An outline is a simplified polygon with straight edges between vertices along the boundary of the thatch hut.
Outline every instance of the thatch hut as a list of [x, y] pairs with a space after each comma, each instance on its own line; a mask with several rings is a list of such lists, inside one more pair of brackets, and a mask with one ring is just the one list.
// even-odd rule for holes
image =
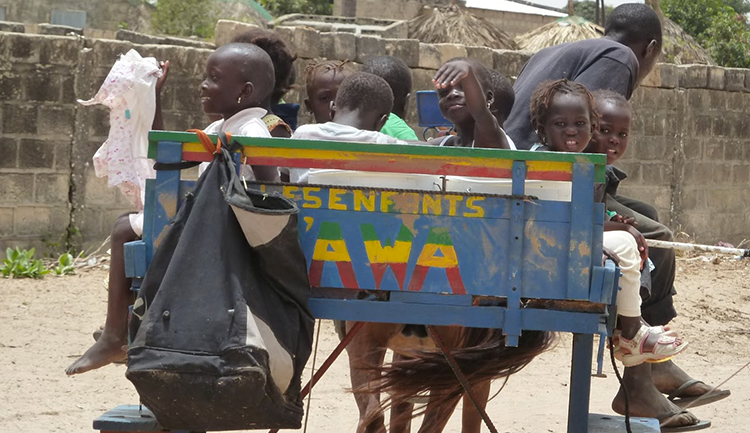
[[521, 35], [517, 36], [514, 40], [521, 50], [538, 51], [544, 48], [564, 43], [596, 38], [603, 36], [604, 30], [602, 27], [581, 17], [575, 16], [567, 16], [559, 19], [553, 22]]
[[[520, 50], [538, 51], [547, 47], [563, 43], [596, 38], [603, 36], [604, 32], [603, 28], [580, 17], [570, 16], [558, 20], [516, 37], [515, 41]], [[711, 65], [715, 64], [706, 50], [697, 43], [693, 37], [688, 34], [678, 25], [668, 18], [662, 17], [663, 35], [662, 61], [667, 63], [684, 64], [706, 64]]]
[[497, 49], [517, 50], [517, 46], [513, 40], [508, 34], [497, 28], [485, 19], [476, 16], [455, 4], [443, 7], [431, 7], [425, 6], [417, 16], [408, 22], [408, 36], [412, 39], [416, 39], [426, 43], [450, 43], [471, 46], [482, 46]]

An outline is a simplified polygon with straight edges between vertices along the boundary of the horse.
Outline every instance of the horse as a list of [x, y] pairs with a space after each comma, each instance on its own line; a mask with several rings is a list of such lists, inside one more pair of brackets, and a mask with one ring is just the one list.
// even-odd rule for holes
[[[384, 412], [390, 409], [390, 433], [410, 433], [412, 418], [425, 415], [418, 433], [442, 433], [460, 399], [464, 398], [461, 433], [480, 433], [482, 421], [480, 414], [464, 391], [444, 355], [424, 326], [381, 323], [365, 323], [346, 348], [349, 358], [352, 391], [359, 410], [357, 433], [386, 433]], [[472, 395], [483, 410], [488, 400], [491, 381], [497, 378], [506, 378], [524, 368], [534, 358], [551, 347], [554, 339], [551, 332], [525, 331], [520, 338], [518, 347], [506, 347], [502, 329], [467, 328], [456, 326], [437, 326], [432, 328], [443, 345], [448, 349], [467, 379]], [[336, 322], [336, 328], [341, 339], [353, 327], [356, 322]], [[414, 397], [429, 392], [427, 404], [414, 412]], [[384, 364], [386, 349], [391, 349], [394, 354], [391, 363]], [[387, 398], [381, 402], [381, 394], [389, 394]]]

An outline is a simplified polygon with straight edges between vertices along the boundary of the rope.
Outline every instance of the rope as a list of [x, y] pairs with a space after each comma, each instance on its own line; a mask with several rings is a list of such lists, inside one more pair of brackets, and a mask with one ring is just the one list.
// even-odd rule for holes
[[704, 394], [688, 404], [683, 407], [685, 410], [696, 404], [700, 400], [706, 396], [712, 393], [719, 388], [725, 384], [750, 365], [750, 361], [749, 361], [741, 367], [735, 372], [726, 379], [717, 385], [712, 388], [708, 393]]
[[[319, 318], [317, 321], [317, 327], [315, 343], [313, 351], [312, 369], [311, 370], [314, 376], [318, 347], [321, 328], [321, 321]], [[308, 424], [312, 394], [312, 390], [311, 388], [308, 395], [303, 432], [306, 433]]]
[[491, 433], [498, 433], [498, 431], [490, 419], [485, 409], [478, 402], [473, 395], [471, 388], [465, 376], [449, 351], [445, 346], [442, 340], [435, 331], [434, 326], [428, 325], [427, 329], [431, 337], [438, 346], [446, 359], [450, 367], [470, 400], [473, 404]]
[[624, 391], [625, 397], [625, 425], [627, 433], [632, 433], [630, 421], [630, 402], [629, 393], [623, 382], [623, 381], [616, 364], [614, 354], [612, 337], [608, 337], [610, 356], [611, 361], [614, 371], [622, 390]]
[[[319, 370], [315, 373], [311, 379], [302, 390], [300, 394], [300, 398], [303, 399], [306, 397], [313, 387], [327, 371], [344, 349], [361, 329], [364, 325], [364, 322], [356, 322], [350, 331], [346, 335], [321, 366]], [[268, 433], [278, 433], [279, 429], [273, 429]]]

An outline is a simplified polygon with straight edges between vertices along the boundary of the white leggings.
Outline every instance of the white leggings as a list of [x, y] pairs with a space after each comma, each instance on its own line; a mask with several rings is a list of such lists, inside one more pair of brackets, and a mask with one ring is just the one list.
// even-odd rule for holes
[[626, 317], [641, 317], [640, 276], [640, 255], [636, 241], [634, 237], [626, 231], [617, 230], [615, 231], [605, 231], [603, 238], [603, 245], [614, 252], [620, 259], [619, 267], [622, 274], [619, 281], [620, 289], [617, 296], [617, 314]]

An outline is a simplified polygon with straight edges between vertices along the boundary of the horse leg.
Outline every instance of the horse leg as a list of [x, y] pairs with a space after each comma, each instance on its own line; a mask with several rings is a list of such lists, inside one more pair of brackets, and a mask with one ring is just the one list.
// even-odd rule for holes
[[[462, 433], [480, 433], [483, 421], [480, 414], [466, 393], [464, 392], [462, 414]], [[475, 384], [471, 387], [473, 396], [482, 409], [485, 409], [489, 398], [491, 380], [486, 380]]]
[[447, 424], [460, 399], [460, 395], [450, 400], [439, 406], [435, 403], [444, 396], [440, 394], [435, 394], [431, 392], [430, 395], [429, 400], [422, 424], [419, 429], [418, 433], [442, 433]]
[[[411, 425], [412, 419], [411, 415], [414, 409], [414, 403], [406, 402], [393, 405], [390, 411], [390, 433], [409, 433], [411, 430]], [[394, 362], [405, 358], [404, 356], [394, 352], [393, 359]]]
[[[384, 417], [381, 416], [368, 423], [367, 419], [380, 408], [380, 396], [369, 393], [365, 390], [368, 384], [377, 379], [377, 374], [362, 368], [370, 366], [379, 366], [383, 364], [389, 335], [395, 332], [396, 325], [373, 323], [367, 323], [347, 347], [349, 358], [351, 380], [354, 397], [358, 407], [360, 417], [356, 433], [386, 433]], [[353, 326], [353, 322], [347, 322], [347, 331]]]

